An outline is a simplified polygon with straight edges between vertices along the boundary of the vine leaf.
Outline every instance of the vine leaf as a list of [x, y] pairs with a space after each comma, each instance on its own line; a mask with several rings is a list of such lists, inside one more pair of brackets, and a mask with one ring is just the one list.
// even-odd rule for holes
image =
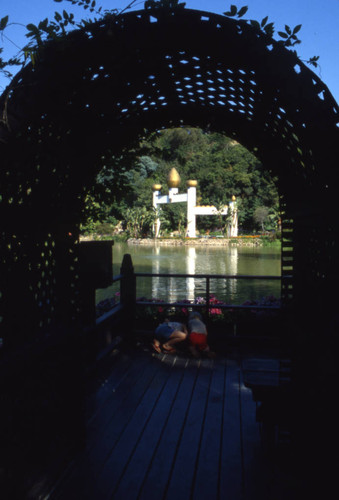
[[288, 34], [284, 32], [280, 31], [277, 32], [280, 37], [286, 39], [288, 38]]
[[224, 15], [231, 17], [234, 17], [237, 13], [238, 11], [236, 6], [235, 5], [231, 5], [230, 7], [230, 11], [225, 12]]
[[319, 56], [315, 56], [311, 57], [309, 60], [305, 61], [309, 64], [315, 66], [313, 67], [318, 67], [318, 64]]
[[8, 23], [9, 17], [8, 15], [6, 16], [2, 18], [1, 17], [0, 24], [0, 31], [4, 30], [6, 27]]
[[237, 7], [235, 5], [231, 5], [230, 10], [232, 16], [235, 16], [237, 13]]
[[274, 33], [274, 23], [272, 22], [270, 23], [269, 23], [264, 26], [264, 30], [266, 34], [272, 37]]
[[40, 29], [36, 26], [33, 24], [31, 23], [27, 25], [26, 28], [28, 31], [25, 36], [28, 37], [26, 38], [40, 36]]
[[266, 24], [268, 20], [268, 16], [266, 16], [261, 22], [261, 27], [264, 27]]
[[260, 28], [260, 24], [259, 22], [255, 20], [251, 20], [250, 23], [252, 26], [260, 30], [261, 26]]
[[239, 10], [237, 15], [239, 16], [237, 17], [241, 17], [245, 15], [248, 10], [248, 6], [244, 6], [239, 9], [241, 10]]

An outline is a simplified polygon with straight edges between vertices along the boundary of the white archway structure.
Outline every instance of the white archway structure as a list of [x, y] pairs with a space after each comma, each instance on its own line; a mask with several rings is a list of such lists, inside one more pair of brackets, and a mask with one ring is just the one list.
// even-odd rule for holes
[[[187, 180], [187, 193], [180, 194], [178, 189], [181, 179], [176, 169], [172, 168], [168, 176], [169, 195], [161, 195], [161, 184], [153, 184], [153, 208], [158, 211], [158, 205], [163, 204], [183, 202], [187, 203], [187, 236], [191, 238], [196, 238], [196, 215], [230, 215], [230, 222], [228, 227], [227, 236], [232, 237], [238, 236], [238, 219], [236, 199], [234, 195], [229, 205], [225, 205], [218, 209], [214, 206], [196, 206], [196, 194], [197, 180]], [[157, 239], [160, 234], [160, 227], [161, 223], [159, 218], [157, 218], [154, 225], [154, 233]]]

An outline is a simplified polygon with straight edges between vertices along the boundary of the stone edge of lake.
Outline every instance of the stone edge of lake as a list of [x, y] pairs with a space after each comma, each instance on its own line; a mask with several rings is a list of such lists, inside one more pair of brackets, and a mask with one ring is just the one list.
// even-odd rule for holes
[[[126, 243], [131, 245], [158, 246], [245, 246], [252, 247], [265, 245], [260, 238], [251, 238], [247, 239], [243, 238], [205, 238], [187, 239], [183, 240], [179, 239], [165, 239], [143, 238], [131, 238], [126, 241]], [[108, 238], [104, 238], [99, 235], [88, 235], [86, 236], [80, 235], [80, 241], [98, 241], [105, 240]]]
[[127, 240], [127, 244], [136, 245], [148, 245], [152, 246], [156, 245], [163, 246], [226, 246], [230, 245], [249, 246], [261, 246], [263, 243], [258, 239], [254, 239], [248, 240], [240, 239], [236, 240], [228, 238], [207, 238], [187, 239], [183, 240], [177, 239], [161, 239], [139, 238], [131, 238]]

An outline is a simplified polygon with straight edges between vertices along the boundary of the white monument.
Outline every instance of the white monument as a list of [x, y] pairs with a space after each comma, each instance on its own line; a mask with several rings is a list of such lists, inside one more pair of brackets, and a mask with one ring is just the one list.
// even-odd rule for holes
[[[153, 206], [156, 211], [158, 210], [158, 205], [179, 202], [187, 202], [187, 236], [191, 238], [196, 238], [196, 215], [230, 215], [230, 221], [227, 233], [228, 237], [236, 237], [238, 234], [238, 224], [237, 205], [235, 196], [232, 197], [232, 201], [227, 205], [222, 206], [219, 210], [214, 206], [196, 206], [196, 194], [197, 180], [187, 180], [187, 194], [180, 194], [178, 189], [181, 179], [176, 169], [172, 168], [168, 176], [169, 195], [161, 195], [161, 184], [153, 184]], [[157, 239], [160, 233], [160, 219], [157, 218], [154, 225], [154, 234]]]

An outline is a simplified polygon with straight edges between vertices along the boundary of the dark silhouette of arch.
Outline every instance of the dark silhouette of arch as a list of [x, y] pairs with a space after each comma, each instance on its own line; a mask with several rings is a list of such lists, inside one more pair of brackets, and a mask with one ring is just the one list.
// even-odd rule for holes
[[335, 300], [333, 288], [338, 283], [338, 205], [336, 176], [339, 151], [339, 108], [327, 88], [316, 75], [301, 62], [294, 53], [244, 22], [205, 12], [181, 9], [173, 11], [139, 11], [103, 20], [71, 33], [63, 39], [48, 43], [40, 50], [37, 63], [28, 65], [16, 76], [1, 98], [2, 120], [0, 127], [1, 183], [1, 297], [0, 312], [5, 347], [18, 346], [24, 341], [44, 338], [44, 332], [60, 326], [63, 330], [79, 321], [78, 227], [84, 193], [101, 167], [101, 158], [107, 151], [117, 153], [148, 130], [185, 124], [209, 128], [234, 137], [261, 159], [265, 167], [277, 175], [283, 210], [283, 273], [293, 273], [292, 289], [285, 285], [284, 296], [293, 295], [292, 305], [306, 324], [316, 330], [324, 319], [328, 334]]
[[[294, 296], [298, 295], [298, 283], [305, 282], [306, 276], [300, 269], [305, 266], [309, 277], [314, 281], [326, 272], [324, 236], [331, 226], [327, 225], [333, 215], [334, 181], [339, 117], [337, 106], [325, 85], [294, 54], [245, 23], [206, 13], [180, 9], [171, 13], [140, 11], [91, 25], [88, 29], [75, 31], [62, 41], [47, 44], [34, 67], [30, 65], [20, 72], [2, 98], [5, 120], [1, 127], [2, 156], [6, 158], [2, 182], [3, 187], [4, 222], [11, 220], [9, 234], [4, 235], [5, 243], [14, 236], [22, 247], [16, 251], [12, 240], [9, 262], [22, 251], [23, 239], [32, 241], [32, 225], [36, 242], [48, 247], [55, 238], [56, 225], [65, 225], [72, 234], [81, 208], [78, 202], [83, 187], [90, 183], [100, 166], [99, 157], [108, 149], [115, 151], [128, 144], [146, 129], [152, 129], [184, 123], [210, 128], [233, 136], [255, 153], [279, 178], [279, 187], [286, 209], [285, 221], [291, 218], [306, 231], [301, 240], [301, 257], [297, 260], [297, 244], [294, 249], [293, 264], [302, 277], [294, 282]], [[38, 290], [40, 281], [36, 282], [32, 304], [41, 298]], [[315, 242], [305, 248], [307, 228]], [[39, 250], [30, 248], [38, 262], [43, 257]], [[31, 257], [24, 263], [20, 257], [21, 267], [29, 266]], [[27, 239], [19, 233], [28, 229]], [[316, 225], [322, 236], [316, 235]]]
[[[3, 235], [5, 246], [10, 250], [3, 264], [16, 275], [28, 272], [28, 283], [35, 279], [33, 295], [27, 290], [30, 311], [36, 310], [35, 326], [54, 321], [57, 306], [48, 311], [47, 303], [58, 302], [50, 279], [45, 287], [41, 275], [29, 273], [27, 267], [43, 267], [45, 246], [52, 257], [54, 269], [45, 261], [47, 274], [54, 277], [58, 263], [56, 246], [65, 246], [68, 232], [75, 235], [84, 187], [89, 184], [100, 167], [100, 156], [108, 149], [117, 152], [146, 130], [185, 124], [210, 128], [233, 136], [256, 154], [279, 179], [279, 189], [286, 212], [284, 222], [294, 219], [294, 232], [302, 237], [293, 236], [294, 298], [305, 295], [305, 281], [312, 294], [333, 271], [334, 264], [325, 247], [336, 242], [334, 210], [336, 161], [338, 142], [338, 107], [325, 85], [293, 53], [243, 22], [208, 13], [180, 9], [176, 11], [142, 11], [103, 21], [69, 34], [64, 40], [46, 44], [35, 66], [29, 65], [19, 73], [2, 97], [2, 108], [5, 113], [0, 133], [3, 164], [2, 182], [5, 231]], [[66, 276], [62, 274], [64, 283], [60, 285], [64, 297]], [[291, 264], [286, 252], [284, 265]], [[43, 309], [44, 321], [38, 316]]]

